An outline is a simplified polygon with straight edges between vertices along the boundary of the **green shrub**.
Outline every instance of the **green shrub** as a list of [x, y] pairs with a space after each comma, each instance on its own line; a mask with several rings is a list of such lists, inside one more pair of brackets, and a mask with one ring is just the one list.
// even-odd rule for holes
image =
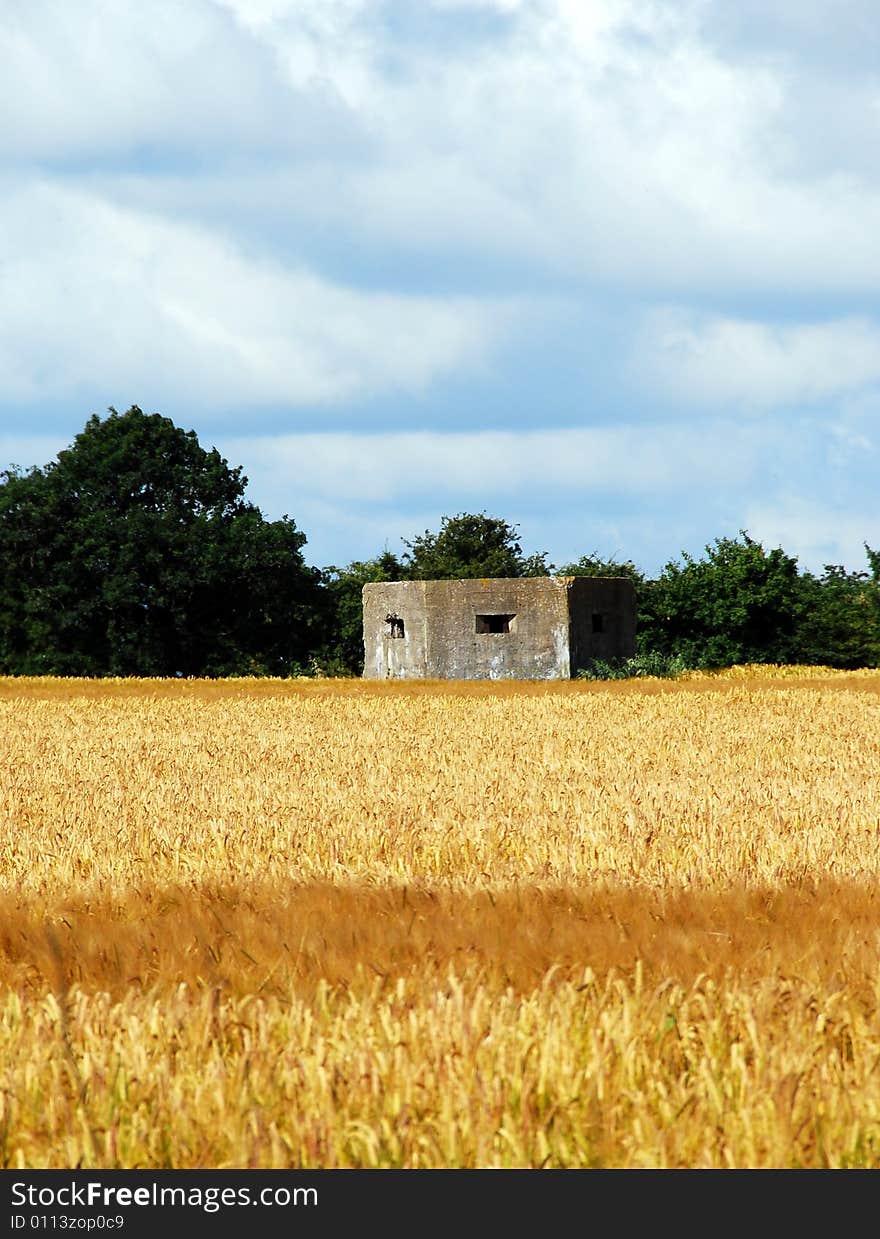
[[625, 659], [603, 660], [591, 660], [589, 664], [577, 672], [575, 678], [587, 680], [604, 680], [649, 677], [669, 678], [691, 669], [680, 655], [671, 655], [656, 651], [646, 651]]

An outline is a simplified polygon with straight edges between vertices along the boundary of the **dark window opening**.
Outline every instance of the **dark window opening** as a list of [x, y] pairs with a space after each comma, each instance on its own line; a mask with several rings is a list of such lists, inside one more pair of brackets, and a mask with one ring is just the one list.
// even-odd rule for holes
[[393, 638], [404, 638], [405, 634], [404, 619], [394, 613], [390, 613], [386, 615], [386, 621], [389, 625], [389, 635]]
[[604, 616], [600, 613], [592, 613], [592, 633], [600, 633], [604, 632]]
[[489, 615], [476, 615], [476, 634], [506, 634], [511, 632], [511, 625], [515, 618], [515, 614], [493, 614]]

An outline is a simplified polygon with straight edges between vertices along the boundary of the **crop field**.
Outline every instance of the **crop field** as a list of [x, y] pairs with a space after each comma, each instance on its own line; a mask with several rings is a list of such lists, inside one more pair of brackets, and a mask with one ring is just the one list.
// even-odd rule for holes
[[880, 673], [748, 667], [724, 675], [605, 683], [372, 683], [322, 679], [200, 681], [0, 679], [0, 1165], [13, 1168], [358, 1167], [749, 1168], [880, 1167]]

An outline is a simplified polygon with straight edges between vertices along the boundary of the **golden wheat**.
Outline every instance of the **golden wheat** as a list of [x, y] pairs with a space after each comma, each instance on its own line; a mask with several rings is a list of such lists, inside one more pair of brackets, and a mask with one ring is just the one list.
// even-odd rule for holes
[[0, 1044], [5, 1070], [0, 1106], [0, 1159], [5, 1166], [880, 1166], [880, 1011], [877, 958], [880, 929], [880, 675], [818, 669], [738, 668], [724, 676], [618, 684], [365, 684], [347, 681], [0, 681]]

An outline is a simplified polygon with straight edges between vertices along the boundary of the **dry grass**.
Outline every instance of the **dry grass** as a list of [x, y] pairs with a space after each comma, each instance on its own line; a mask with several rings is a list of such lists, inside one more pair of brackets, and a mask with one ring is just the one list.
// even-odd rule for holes
[[491, 685], [379, 684], [339, 681], [0, 681], [0, 1163], [9, 1166], [880, 1166], [880, 895], [880, 675], [744, 668], [727, 676], [635, 684]]

